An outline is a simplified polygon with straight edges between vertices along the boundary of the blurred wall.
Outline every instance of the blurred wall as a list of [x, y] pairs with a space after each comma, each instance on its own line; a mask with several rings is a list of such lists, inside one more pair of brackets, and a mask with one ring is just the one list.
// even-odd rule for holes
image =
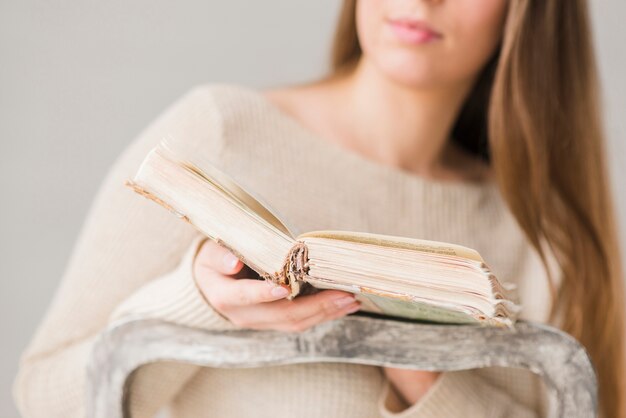
[[[340, 2], [331, 0], [304, 1], [272, 0], [257, 2], [237, 0], [168, 2], [161, 0], [112, 1], [0, 0], [0, 227], [0, 316], [2, 347], [0, 359], [0, 417], [18, 416], [9, 393], [17, 368], [17, 360], [44, 313], [59, 282], [90, 203], [109, 166], [130, 140], [166, 107], [190, 88], [201, 83], [227, 81], [262, 87], [305, 81], [322, 73], [326, 67], [329, 42]], [[626, 211], [625, 181], [621, 175], [626, 159], [626, 150], [622, 140], [626, 131], [626, 61], [625, 30], [626, 4], [619, 0], [592, 1], [605, 96], [614, 184], [619, 202], [623, 237]]]

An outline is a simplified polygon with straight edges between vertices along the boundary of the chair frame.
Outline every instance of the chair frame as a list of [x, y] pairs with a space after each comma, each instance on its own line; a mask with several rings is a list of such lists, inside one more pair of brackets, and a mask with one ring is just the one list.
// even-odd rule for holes
[[130, 378], [140, 366], [157, 361], [173, 361], [220, 368], [244, 368], [315, 362], [341, 362], [435, 371], [462, 370], [495, 366], [526, 368], [541, 376], [556, 403], [557, 416], [571, 418], [595, 417], [597, 412], [597, 382], [592, 363], [584, 348], [571, 336], [557, 329], [538, 323], [518, 321], [514, 328], [505, 328], [417, 323], [357, 313], [333, 321], [322, 323], [303, 332], [294, 333], [240, 329], [223, 331], [214, 331], [186, 327], [153, 319], [133, 319], [115, 323], [102, 333], [94, 346], [87, 372], [87, 413], [90, 418], [122, 418], [128, 416], [126, 403]]

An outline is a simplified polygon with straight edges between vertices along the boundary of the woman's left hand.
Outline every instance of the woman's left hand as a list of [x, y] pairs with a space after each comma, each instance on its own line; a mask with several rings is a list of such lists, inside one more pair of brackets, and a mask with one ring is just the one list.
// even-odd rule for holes
[[386, 376], [397, 392], [409, 406], [414, 404], [419, 401], [422, 397], [431, 387], [435, 383], [441, 372], [436, 372], [406, 369], [383, 367]]

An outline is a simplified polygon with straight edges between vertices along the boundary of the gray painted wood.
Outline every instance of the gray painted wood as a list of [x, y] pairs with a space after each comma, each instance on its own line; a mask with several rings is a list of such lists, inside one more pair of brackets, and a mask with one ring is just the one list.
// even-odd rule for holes
[[593, 367], [583, 347], [572, 337], [558, 330], [541, 324], [518, 322], [514, 329], [455, 325], [440, 325], [408, 322], [356, 314], [319, 325], [301, 333], [247, 330], [212, 331], [189, 328], [156, 320], [133, 320], [115, 324], [101, 335], [94, 347], [88, 370], [88, 416], [95, 418], [125, 418], [125, 396], [130, 376], [139, 366], [156, 361], [176, 361], [212, 367], [259, 367], [271, 365], [332, 361], [439, 371], [460, 370], [493, 366], [518, 367], [526, 368], [542, 376], [557, 404], [557, 416], [570, 418], [595, 417], [597, 409], [597, 383]]

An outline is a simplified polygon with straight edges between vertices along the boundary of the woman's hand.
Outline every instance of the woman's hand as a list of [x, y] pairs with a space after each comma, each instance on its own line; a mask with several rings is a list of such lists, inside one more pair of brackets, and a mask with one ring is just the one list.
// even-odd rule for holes
[[358, 310], [360, 305], [352, 293], [335, 290], [325, 290], [315, 294], [297, 297], [293, 300], [284, 299], [289, 293], [289, 289], [259, 279], [257, 274], [229, 251], [212, 240], [208, 239], [202, 245], [194, 259], [193, 272], [199, 288], [213, 308], [236, 325], [247, 328], [300, 332], [320, 323], [338, 318]]
[[383, 368], [386, 376], [396, 391], [401, 397], [408, 407], [419, 401], [434, 384], [441, 373], [437, 372], [414, 370], [384, 367]]

